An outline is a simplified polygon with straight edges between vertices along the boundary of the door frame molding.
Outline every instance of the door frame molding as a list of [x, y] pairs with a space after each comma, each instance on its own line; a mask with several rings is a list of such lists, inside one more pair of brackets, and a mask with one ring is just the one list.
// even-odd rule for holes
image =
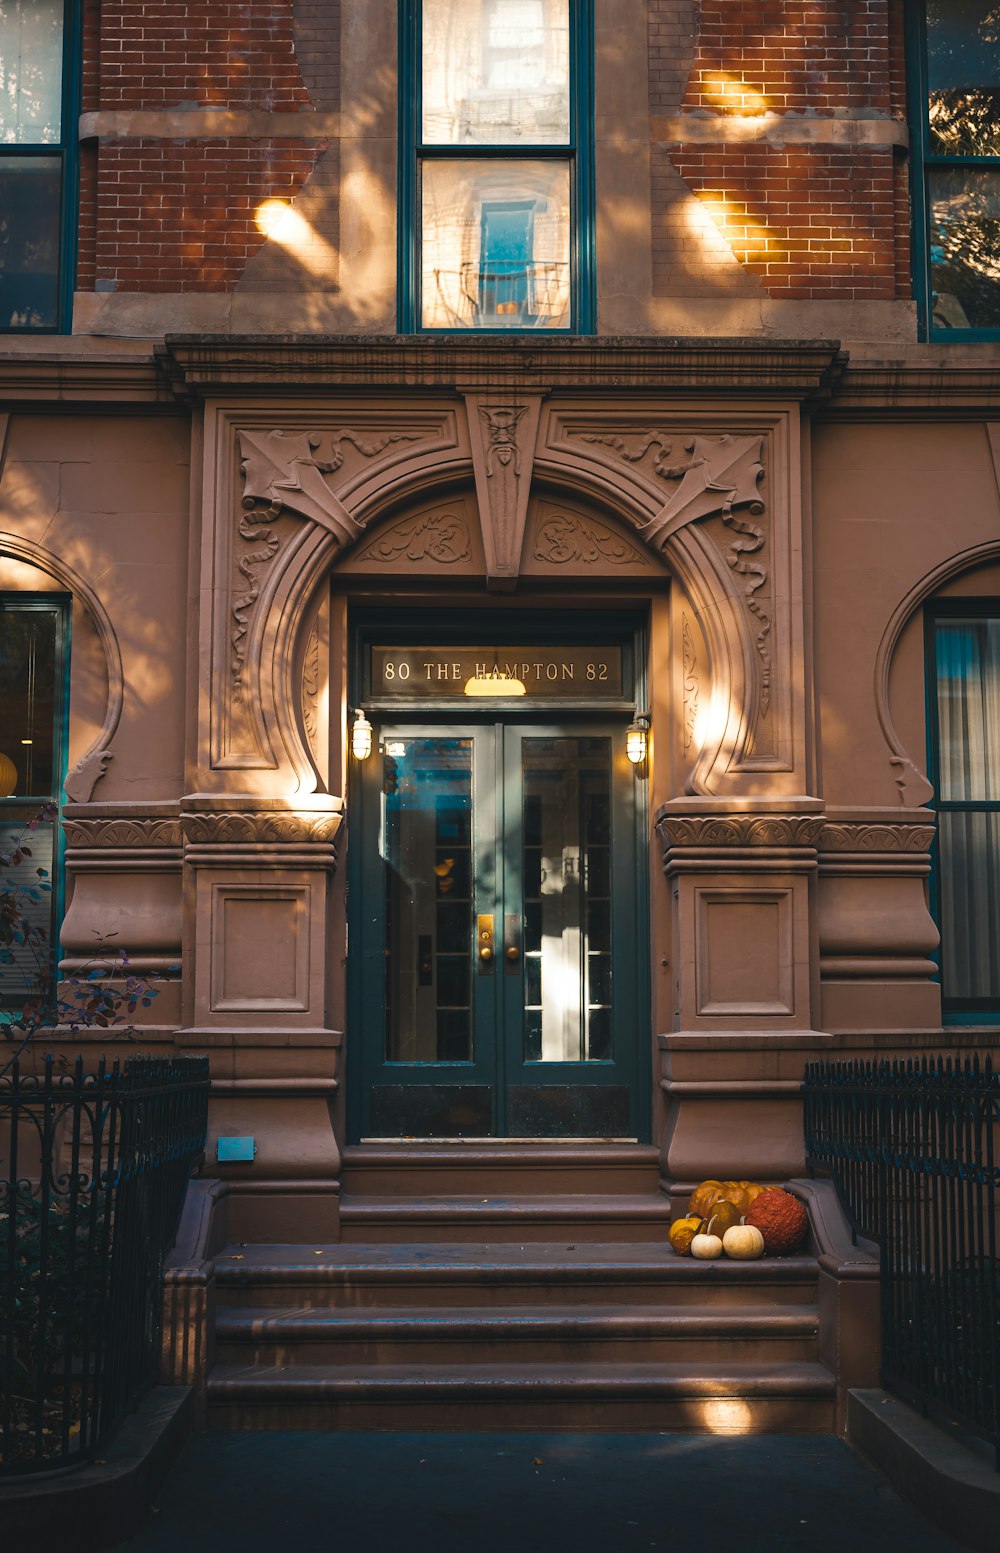
[[[489, 635], [513, 646], [529, 642], [621, 644], [623, 651], [623, 690], [634, 692], [609, 701], [497, 701], [494, 706], [459, 704], [455, 699], [396, 701], [390, 707], [367, 696], [363, 667], [364, 651], [377, 637], [404, 645], [432, 637], [434, 645], [473, 640], [483, 634], [484, 609], [460, 605], [432, 613], [416, 598], [405, 607], [392, 609], [364, 604], [350, 610], [348, 626], [348, 680], [350, 709], [362, 706], [381, 715], [446, 726], [449, 716], [457, 722], [500, 721], [548, 724], [560, 720], [597, 723], [628, 715], [646, 703], [649, 623], [645, 606], [604, 611], [598, 632], [573, 629], [574, 615], [567, 611], [561, 629], [553, 625], [552, 611], [527, 608], [489, 610]], [[649, 845], [650, 809], [647, 782], [636, 778], [632, 811], [635, 894], [634, 1001], [637, 1031], [632, 1074], [637, 1143], [648, 1143], [656, 1131], [653, 1113], [653, 1043]], [[351, 930], [349, 926], [347, 965], [346, 1110], [348, 1144], [357, 1144], [362, 1136], [364, 1070], [360, 1045], [363, 1016], [363, 964], [351, 951]], [[349, 925], [365, 896], [362, 881], [364, 862], [359, 846], [350, 846], [351, 781], [348, 785], [347, 912]], [[598, 1146], [602, 1139], [539, 1139], [544, 1146], [562, 1141]], [[524, 1140], [498, 1137], [480, 1141], [503, 1146]]]

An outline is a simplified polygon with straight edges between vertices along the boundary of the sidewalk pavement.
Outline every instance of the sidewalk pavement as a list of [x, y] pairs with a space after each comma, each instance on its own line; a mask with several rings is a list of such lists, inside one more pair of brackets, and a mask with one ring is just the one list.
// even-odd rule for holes
[[825, 1436], [542, 1433], [393, 1433], [219, 1432], [192, 1437], [163, 1486], [156, 1508], [140, 1533], [118, 1546], [125, 1553], [423, 1553], [686, 1553], [844, 1553], [961, 1553], [960, 1544], [941, 1533], [906, 1503], [841, 1440]]

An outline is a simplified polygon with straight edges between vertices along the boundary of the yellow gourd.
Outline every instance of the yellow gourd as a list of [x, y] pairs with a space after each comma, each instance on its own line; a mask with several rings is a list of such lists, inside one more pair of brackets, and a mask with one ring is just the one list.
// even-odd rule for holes
[[686, 1217], [674, 1221], [671, 1225], [668, 1234], [668, 1240], [673, 1250], [680, 1255], [686, 1255], [690, 1254], [691, 1241], [699, 1232], [702, 1222], [696, 1217]]

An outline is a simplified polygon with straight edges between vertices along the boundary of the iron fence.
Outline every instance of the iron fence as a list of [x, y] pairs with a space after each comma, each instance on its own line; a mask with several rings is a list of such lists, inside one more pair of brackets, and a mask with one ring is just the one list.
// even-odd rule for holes
[[806, 1068], [804, 1088], [805, 1149], [808, 1167], [832, 1177], [855, 1231], [877, 1242], [881, 1252], [882, 1384], [910, 1402], [939, 1412], [993, 1443], [1000, 1469], [1000, 1110], [1000, 1079], [989, 1059], [930, 1057], [914, 1060], [812, 1062]]
[[0, 1081], [0, 1472], [17, 1473], [78, 1464], [92, 1458], [124, 1416], [156, 1382], [159, 1359], [163, 1260], [175, 1237], [187, 1181], [205, 1146], [209, 1070], [206, 1058], [133, 1058], [85, 1072], [82, 1057], [65, 1073], [47, 1056], [41, 1072], [26, 1071], [16, 1058]]

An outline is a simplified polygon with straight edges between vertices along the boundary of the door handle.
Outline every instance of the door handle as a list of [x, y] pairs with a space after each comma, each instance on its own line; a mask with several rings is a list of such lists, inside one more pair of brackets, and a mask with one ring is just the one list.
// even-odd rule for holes
[[492, 973], [494, 956], [494, 918], [490, 913], [477, 916], [477, 951], [480, 975]]
[[504, 947], [505, 973], [509, 975], [517, 974], [520, 966], [521, 952], [521, 919], [519, 915], [513, 914], [506, 914], [504, 920]]

